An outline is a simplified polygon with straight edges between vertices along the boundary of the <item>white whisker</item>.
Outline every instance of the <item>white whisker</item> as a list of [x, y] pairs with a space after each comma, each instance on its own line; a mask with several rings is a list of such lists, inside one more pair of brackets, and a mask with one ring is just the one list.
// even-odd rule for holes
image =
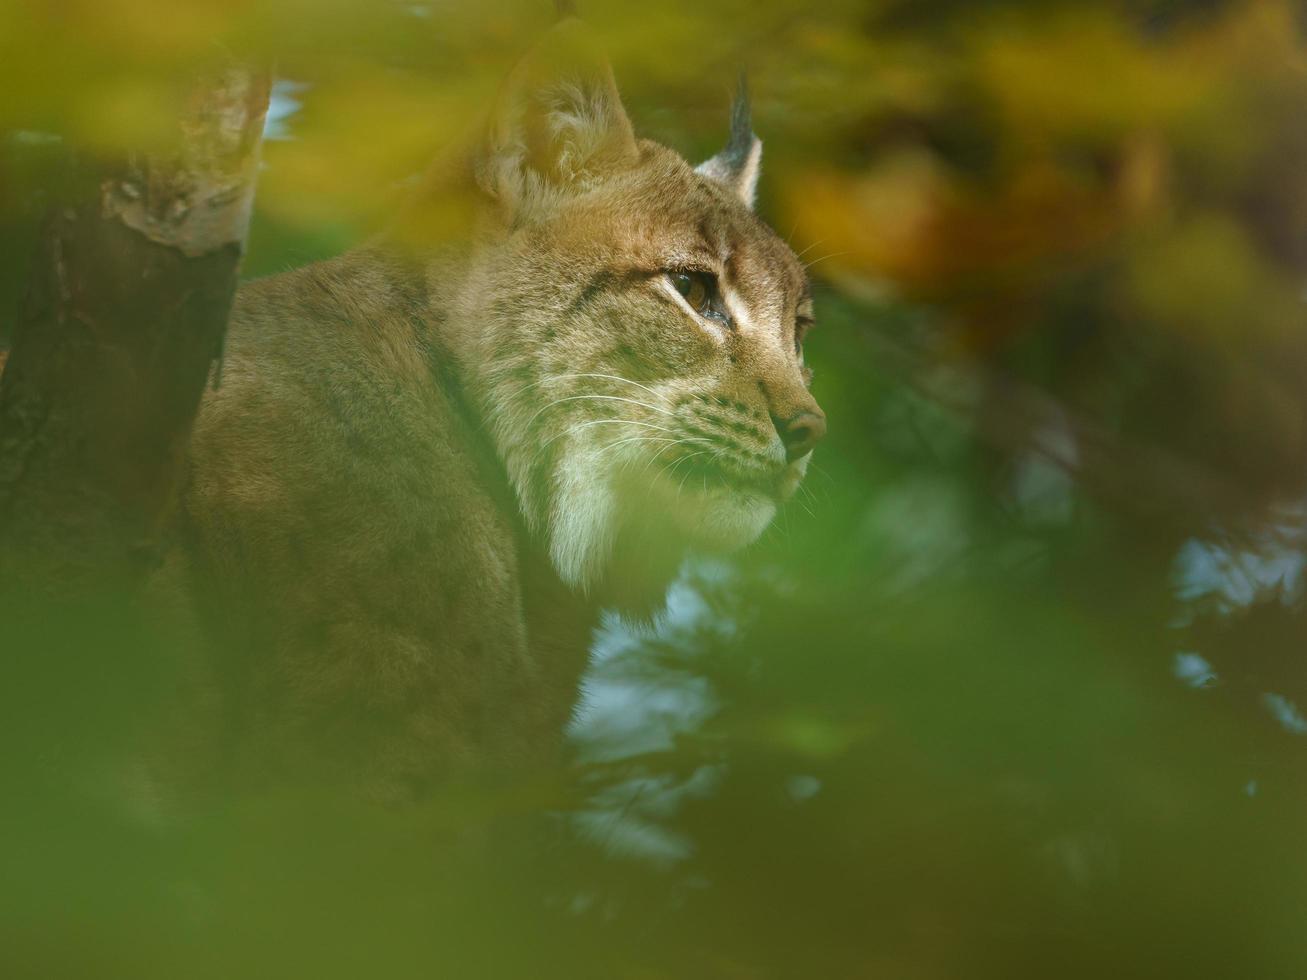
[[676, 418], [675, 414], [667, 409], [634, 399], [621, 396], [594, 394], [581, 394], [564, 397], [551, 402], [540, 409], [527, 420], [525, 427], [529, 429], [530, 425], [544, 412], [563, 403], [581, 400], [606, 400], [624, 402], [652, 410]]
[[828, 259], [839, 257], [850, 254], [849, 250], [841, 252], [830, 253], [819, 257], [809, 262], [804, 263], [805, 269], [810, 270], [817, 264]]
[[796, 258], [801, 260], [803, 255], [815, 248], [823, 244], [827, 240], [824, 239], [811, 243], [802, 250], [796, 254]]
[[591, 420], [570, 426], [552, 436], [542, 444], [532, 457], [527, 470], [533, 469], [544, 451], [555, 441], [561, 437], [574, 434], [580, 430], [594, 425], [609, 424], [630, 425], [658, 430], [676, 436], [676, 431], [667, 427], [631, 419], [612, 418], [606, 419]]
[[597, 373], [576, 373], [572, 374], [553, 375], [536, 383], [541, 383], [545, 381], [586, 378], [619, 381], [636, 387], [648, 392], [658, 398], [662, 397], [659, 392], [640, 383], [620, 376]]
[[[713, 450], [703, 450], [678, 458], [667, 470], [669, 477], [673, 475], [675, 470], [680, 464], [685, 462], [698, 456], [707, 454]], [[678, 486], [677, 492], [678, 500], [685, 482], [694, 471], [688, 469]]]
[[631, 436], [608, 443], [601, 447], [596, 456], [600, 455], [618, 446], [635, 442], [659, 442], [675, 444], [681, 440], [660, 437], [637, 435], [639, 436]]

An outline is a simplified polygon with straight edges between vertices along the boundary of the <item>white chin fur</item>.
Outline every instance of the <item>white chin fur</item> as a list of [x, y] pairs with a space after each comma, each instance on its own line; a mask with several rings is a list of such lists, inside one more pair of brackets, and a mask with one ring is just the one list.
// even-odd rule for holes
[[597, 452], [578, 448], [557, 475], [548, 536], [552, 561], [563, 580], [574, 587], [587, 592], [601, 575], [609, 560], [620, 525], [644, 524], [658, 534], [661, 527], [692, 549], [718, 553], [732, 552], [756, 541], [776, 515], [777, 502], [759, 493], [720, 486], [698, 487], [681, 485], [660, 474], [642, 484], [635, 482], [613, 487], [612, 461], [602, 460]]
[[633, 519], [664, 521], [693, 549], [722, 553], [742, 548], [756, 540], [775, 517], [777, 506], [773, 500], [761, 494], [722, 486], [687, 485], [658, 475], [643, 488]]
[[699, 549], [715, 552], [730, 552], [744, 547], [755, 541], [764, 531], [776, 514], [776, 503], [761, 495], [720, 488], [705, 493], [700, 490], [673, 512], [673, 518], [682, 531]]

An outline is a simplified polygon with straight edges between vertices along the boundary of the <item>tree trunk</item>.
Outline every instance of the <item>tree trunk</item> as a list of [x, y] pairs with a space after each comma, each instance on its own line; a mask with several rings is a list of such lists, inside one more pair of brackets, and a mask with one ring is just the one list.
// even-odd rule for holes
[[163, 528], [183, 477], [186, 446], [196, 407], [220, 353], [250, 213], [268, 79], [232, 68], [196, 87], [179, 122], [175, 152], [99, 169], [97, 198], [58, 209], [47, 217], [24, 306], [0, 384], [0, 590], [67, 596], [108, 585], [118, 592], [139, 582], [160, 551]]
[[[87, 786], [102, 782], [153, 710], [169, 703], [180, 652], [138, 609], [141, 588], [164, 550], [167, 523], [185, 475], [188, 440], [196, 410], [220, 356], [250, 213], [269, 79], [232, 68], [196, 86], [178, 123], [175, 147], [170, 153], [96, 167], [91, 198], [56, 208], [47, 217], [22, 311], [0, 382], [0, 714], [7, 722], [0, 767], [8, 786], [19, 786], [31, 833], [74, 812], [99, 834], [97, 803], [87, 804]], [[77, 835], [70, 833], [49, 844], [52, 852], [65, 851]]]

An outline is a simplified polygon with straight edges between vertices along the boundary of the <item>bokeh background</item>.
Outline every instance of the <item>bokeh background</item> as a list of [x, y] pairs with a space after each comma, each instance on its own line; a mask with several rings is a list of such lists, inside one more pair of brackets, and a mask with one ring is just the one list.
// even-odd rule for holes
[[[8, 772], [45, 774], [40, 793], [14, 778], [0, 806], [0, 972], [9, 977], [446, 977], [745, 978], [1304, 977], [1307, 963], [1307, 11], [1290, 0], [677, 2], [653, 6], [587, 2], [580, 11], [604, 41], [638, 132], [705, 159], [724, 141], [731, 83], [747, 68], [765, 152], [759, 209], [804, 258], [817, 285], [818, 326], [805, 347], [832, 428], [802, 497], [747, 555], [689, 564], [653, 628], [606, 621], [596, 633], [584, 707], [570, 731], [567, 765], [526, 780], [459, 785], [416, 812], [383, 811], [330, 798], [247, 799], [180, 820], [27, 750]], [[505, 73], [555, 17], [548, 3], [274, 0], [6, 2], [0, 20], [0, 341], [16, 317], [41, 214], [77, 191], [85, 160], [156, 149], [171, 133], [184, 78], [220, 56], [274, 64], [276, 77], [245, 275], [267, 275], [347, 249], [390, 221], [425, 168], [474, 132]], [[25, 706], [96, 745], [158, 691], [108, 662], [74, 706]]]

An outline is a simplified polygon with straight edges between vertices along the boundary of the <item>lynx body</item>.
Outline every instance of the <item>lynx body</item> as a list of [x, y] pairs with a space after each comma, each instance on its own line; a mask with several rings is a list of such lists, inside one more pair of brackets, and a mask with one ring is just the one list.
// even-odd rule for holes
[[193, 440], [193, 468], [175, 560], [214, 650], [207, 685], [233, 754], [270, 773], [295, 765], [348, 773], [387, 795], [416, 793], [452, 766], [528, 760], [554, 741], [569, 717], [598, 606], [650, 608], [690, 548], [726, 552], [754, 541], [797, 486], [825, 422], [808, 389], [800, 342], [812, 314], [803, 267], [751, 210], [760, 149], [739, 106], [728, 150], [696, 170], [668, 148], [634, 137], [606, 66], [565, 26], [509, 79], [485, 143], [466, 169], [464, 188], [479, 204], [464, 240], [425, 252], [387, 242], [243, 287], [231, 321], [221, 385], [204, 399]]

